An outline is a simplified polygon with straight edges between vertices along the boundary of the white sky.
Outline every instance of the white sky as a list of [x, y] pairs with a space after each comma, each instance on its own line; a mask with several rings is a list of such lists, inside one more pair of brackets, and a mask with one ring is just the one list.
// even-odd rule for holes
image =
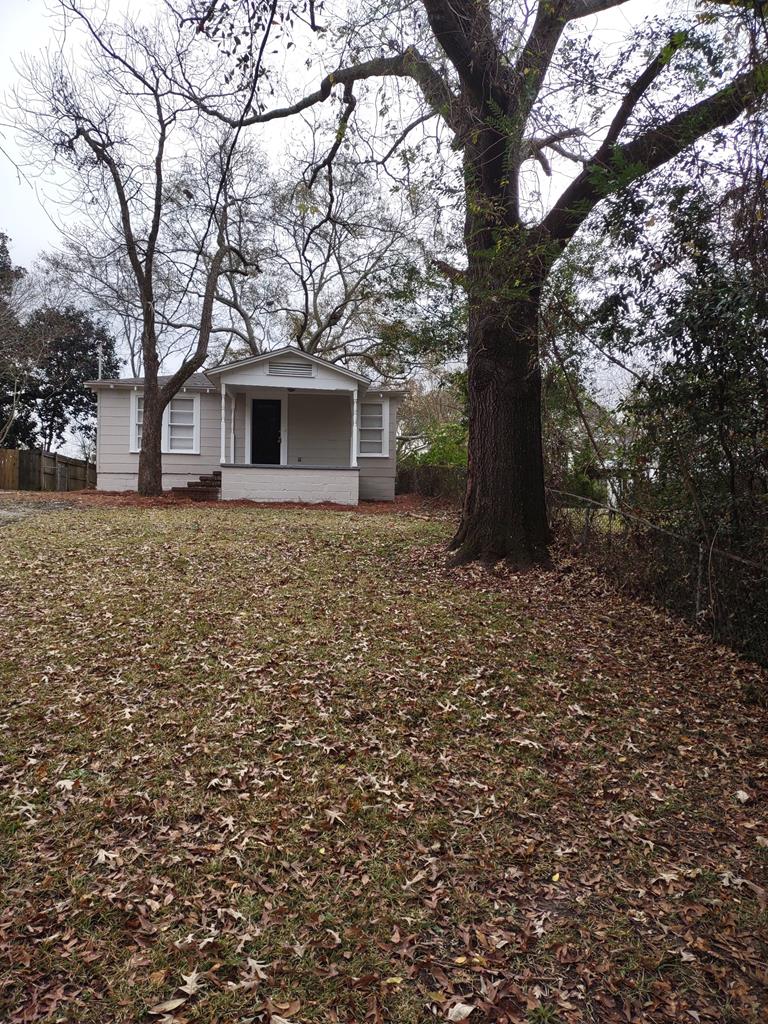
[[[57, 233], [32, 187], [20, 181], [16, 170], [4, 155], [0, 154], [0, 229], [12, 237], [12, 255], [16, 263], [29, 266], [39, 251], [55, 242]], [[50, 34], [49, 18], [44, 0], [0, 0], [0, 23], [4, 27], [0, 37], [0, 94], [5, 93], [13, 84], [16, 77], [12, 64], [23, 50], [43, 48]], [[0, 144], [4, 150], [13, 150], [13, 143], [7, 130], [0, 129]]]
[[[58, 233], [55, 223], [59, 213], [54, 203], [46, 197], [43, 185], [39, 182], [23, 180], [11, 162], [0, 152], [0, 229], [12, 237], [12, 256], [16, 263], [30, 267], [40, 251], [57, 245]], [[0, 0], [0, 24], [3, 30], [0, 34], [0, 97], [13, 87], [16, 76], [14, 67], [23, 53], [35, 53], [46, 46], [52, 35], [53, 18], [50, 12], [53, 5], [51, 0]], [[596, 36], [606, 45], [617, 45], [630, 27], [649, 15], [688, 6], [689, 0], [630, 0], [619, 9], [603, 13], [593, 21]], [[15, 155], [12, 133], [0, 127], [0, 146], [11, 155]], [[138, 9], [156, 2], [156, 0], [129, 0], [125, 5]], [[316, 87], [314, 76], [308, 74], [307, 88]], [[551, 183], [558, 191], [563, 186], [561, 179]], [[125, 4], [119, 0], [113, 7], [121, 7]], [[282, 133], [288, 131], [284, 123]]]

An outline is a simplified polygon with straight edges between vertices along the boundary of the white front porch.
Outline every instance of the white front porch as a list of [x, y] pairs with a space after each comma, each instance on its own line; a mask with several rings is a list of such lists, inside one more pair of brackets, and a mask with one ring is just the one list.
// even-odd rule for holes
[[231, 384], [222, 380], [220, 384], [221, 402], [221, 499], [243, 499], [267, 502], [329, 502], [356, 506], [359, 498], [358, 443], [358, 393], [356, 385], [347, 389], [339, 388], [285, 387]]
[[332, 503], [346, 505], [357, 505], [359, 501], [359, 470], [350, 468], [314, 468], [306, 467], [237, 465], [223, 464], [221, 472], [221, 498], [225, 500], [248, 500], [260, 502]]

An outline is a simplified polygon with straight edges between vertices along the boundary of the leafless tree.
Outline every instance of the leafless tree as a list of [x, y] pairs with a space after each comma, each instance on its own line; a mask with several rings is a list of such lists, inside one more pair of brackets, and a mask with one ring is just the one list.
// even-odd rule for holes
[[275, 308], [285, 318], [292, 341], [305, 351], [348, 362], [361, 361], [374, 354], [379, 347], [383, 325], [392, 314], [395, 302], [404, 307], [408, 300], [409, 286], [421, 257], [419, 242], [420, 211], [402, 202], [387, 202], [374, 177], [355, 161], [338, 159], [333, 169], [293, 176], [297, 180], [279, 193], [273, 223], [272, 257], [284, 282], [283, 301]]
[[[414, 279], [424, 258], [422, 241], [427, 215], [413, 197], [387, 197], [373, 171], [356, 160], [338, 157], [332, 166], [317, 169], [315, 160], [321, 141], [317, 125], [308, 127], [306, 151], [270, 171], [262, 153], [240, 147], [239, 169], [258, 189], [250, 205], [262, 214], [257, 220], [243, 202], [231, 213], [228, 231], [236, 252], [247, 253], [247, 267], [234, 256], [226, 261], [216, 290], [218, 331], [228, 336], [219, 357], [243, 353], [257, 354], [288, 341], [311, 353], [361, 364], [377, 355], [384, 326], [396, 315], [402, 318], [404, 306], [414, 301]], [[241, 197], [249, 193], [244, 184], [240, 186]]]
[[[142, 338], [143, 318], [141, 301], [121, 233], [110, 238], [104, 231], [95, 232], [92, 225], [79, 223], [69, 227], [59, 247], [41, 254], [38, 265], [42, 273], [65, 293], [67, 299], [100, 316], [110, 324], [131, 375], [140, 378], [143, 373]], [[155, 290], [155, 305], [158, 322], [165, 328], [158, 332], [157, 343], [160, 369], [178, 356], [187, 352], [190, 346], [189, 336], [167, 328], [165, 313], [174, 301], [173, 296], [160, 289], [161, 280]]]
[[[144, 378], [143, 426], [138, 478], [139, 492], [154, 495], [162, 490], [161, 429], [163, 410], [188, 378], [203, 365], [214, 326], [214, 305], [219, 276], [233, 250], [228, 237], [228, 213], [238, 202], [232, 170], [238, 129], [208, 130], [198, 111], [170, 88], [170, 73], [182, 68], [189, 79], [195, 65], [192, 52], [193, 28], [184, 33], [165, 9], [153, 22], [143, 23], [124, 16], [118, 23], [100, 17], [78, 0], [60, 0], [63, 21], [59, 48], [26, 61], [15, 97], [15, 122], [30, 158], [68, 169], [69, 177], [59, 194], [86, 217], [96, 244], [91, 252], [108, 268], [101, 278], [101, 286], [117, 290], [123, 312], [138, 307], [141, 327], [141, 361]], [[158, 378], [164, 336], [179, 329], [190, 332], [190, 347], [168, 380], [161, 384]], [[84, 40], [74, 57], [66, 48], [67, 35], [76, 29]], [[204, 187], [190, 189], [192, 162]], [[136, 305], [124, 304], [127, 283]], [[178, 236], [181, 224], [188, 229], [182, 248]], [[185, 214], [192, 206], [195, 217]]]

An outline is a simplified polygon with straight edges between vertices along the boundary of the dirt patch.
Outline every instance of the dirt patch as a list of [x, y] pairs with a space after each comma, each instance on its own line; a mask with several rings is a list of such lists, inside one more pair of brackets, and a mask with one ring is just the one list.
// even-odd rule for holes
[[29, 498], [20, 496], [24, 492], [0, 492], [0, 528], [13, 522], [41, 513], [48, 513], [67, 509], [72, 507], [72, 503], [61, 499], [60, 495], [51, 495], [49, 500], [44, 500], [49, 496], [35, 495]]

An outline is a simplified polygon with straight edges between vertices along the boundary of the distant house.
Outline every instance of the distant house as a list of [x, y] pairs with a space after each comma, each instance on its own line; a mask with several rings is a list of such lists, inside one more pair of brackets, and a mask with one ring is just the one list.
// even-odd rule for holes
[[[267, 502], [335, 502], [354, 505], [360, 500], [390, 500], [394, 499], [397, 407], [404, 393], [374, 387], [366, 377], [292, 347], [285, 348], [215, 367], [192, 375], [166, 409], [163, 427], [163, 488], [185, 487], [202, 478], [204, 484], [216, 481], [223, 499], [248, 499]], [[90, 381], [98, 397], [97, 486], [102, 491], [136, 490], [142, 426], [143, 378]]]

